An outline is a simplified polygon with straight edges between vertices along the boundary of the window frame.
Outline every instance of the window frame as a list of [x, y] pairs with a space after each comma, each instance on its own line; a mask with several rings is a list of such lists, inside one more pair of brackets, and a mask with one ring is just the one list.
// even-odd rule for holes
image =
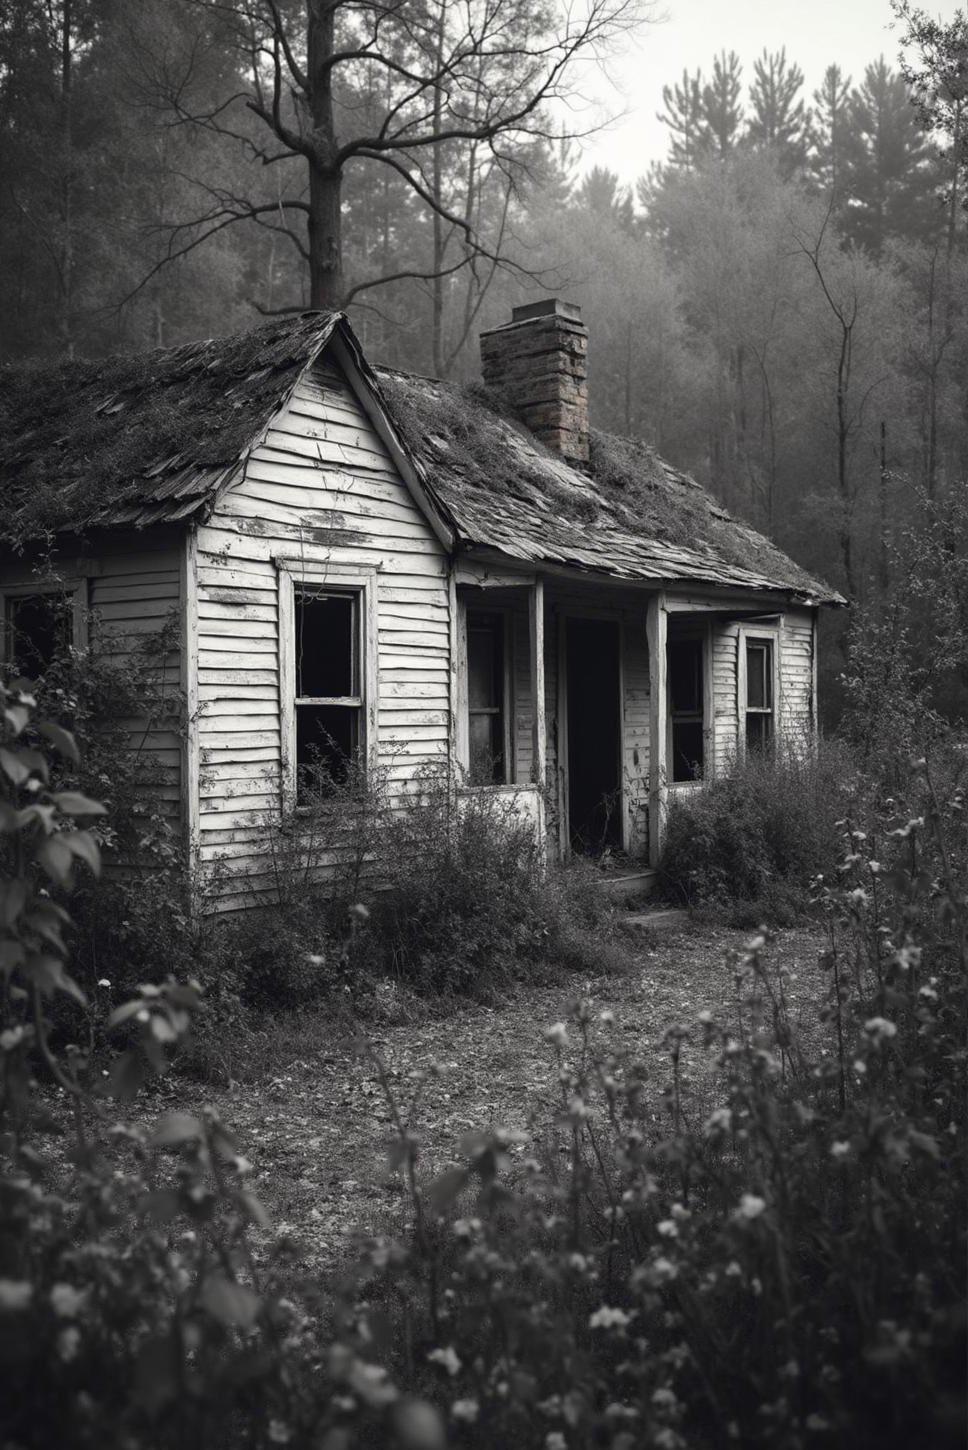
[[0, 664], [7, 665], [11, 663], [10, 646], [10, 600], [53, 595], [62, 595], [70, 599], [71, 619], [70, 648], [84, 649], [88, 642], [88, 581], [86, 577], [74, 576], [62, 580], [50, 581], [27, 580], [21, 583], [3, 584], [0, 588]]
[[[709, 624], [703, 624], [667, 633], [665, 670], [666, 680], [666, 787], [675, 790], [695, 788], [712, 775], [711, 732], [710, 728], [712, 701], [712, 646]], [[678, 717], [698, 721], [702, 733], [703, 757], [701, 774], [687, 780], [674, 780], [674, 720], [672, 704], [672, 674], [669, 664], [669, 650], [677, 645], [687, 643], [700, 645], [699, 680], [701, 695], [701, 708], [699, 712], [688, 712]]]
[[[744, 759], [748, 753], [747, 736], [747, 719], [750, 714], [769, 717], [771, 721], [770, 737], [768, 749], [773, 749], [779, 737], [779, 729], [781, 698], [780, 682], [780, 626], [741, 626], [738, 635], [737, 686], [737, 754]], [[771, 695], [771, 708], [748, 706], [748, 684], [747, 651], [748, 645], [758, 643], [769, 645], [771, 661], [769, 676]]]
[[[467, 787], [471, 789], [500, 789], [516, 782], [515, 744], [513, 725], [514, 704], [513, 683], [514, 677], [512, 607], [498, 603], [461, 599], [460, 604], [460, 621], [461, 669], [464, 683], [462, 706], [462, 754], [461, 766]], [[502, 637], [502, 668], [500, 677], [501, 691], [500, 710], [504, 764], [503, 779], [473, 784], [470, 779], [471, 763], [469, 634], [469, 616], [476, 614], [493, 615], [501, 621]]]
[[281, 797], [283, 810], [287, 815], [300, 809], [297, 797], [296, 717], [297, 713], [296, 676], [296, 591], [302, 587], [356, 597], [356, 646], [359, 652], [357, 676], [358, 695], [342, 697], [306, 697], [300, 702], [342, 705], [359, 710], [357, 756], [367, 773], [372, 773], [378, 762], [378, 709], [379, 705], [377, 571], [376, 566], [347, 565], [303, 559], [277, 558], [278, 584], [278, 642], [280, 726]]

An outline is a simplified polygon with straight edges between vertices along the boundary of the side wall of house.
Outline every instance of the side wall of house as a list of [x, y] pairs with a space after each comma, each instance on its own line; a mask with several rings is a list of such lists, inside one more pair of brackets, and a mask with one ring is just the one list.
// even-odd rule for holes
[[717, 769], [721, 769], [736, 756], [743, 705], [739, 693], [739, 643], [743, 631], [775, 639], [777, 651], [777, 726], [780, 737], [794, 746], [807, 741], [814, 726], [816, 710], [813, 611], [805, 608], [789, 610], [764, 625], [732, 623], [716, 628], [713, 638], [713, 723]]
[[95, 535], [83, 546], [65, 541], [54, 556], [0, 558], [0, 590], [37, 584], [39, 590], [54, 578], [82, 583], [86, 592], [86, 615], [82, 629], [99, 656], [123, 669], [125, 660], [132, 661], [147, 684], [152, 711], [124, 720], [132, 749], [143, 761], [145, 781], [157, 811], [176, 831], [180, 817], [183, 737], [181, 683], [181, 593], [183, 534], [161, 528], [142, 532], [107, 531], [102, 538]]
[[400, 794], [420, 767], [447, 762], [449, 730], [449, 594], [446, 556], [339, 367], [325, 355], [303, 379], [246, 461], [243, 476], [229, 488], [196, 539], [199, 768], [198, 858], [223, 907], [230, 909], [271, 893], [275, 882], [265, 826], [279, 815], [283, 764], [280, 653], [291, 646], [279, 637], [280, 559], [313, 565], [315, 582], [326, 564], [375, 570], [378, 646], [377, 736], [379, 762], [391, 794]]

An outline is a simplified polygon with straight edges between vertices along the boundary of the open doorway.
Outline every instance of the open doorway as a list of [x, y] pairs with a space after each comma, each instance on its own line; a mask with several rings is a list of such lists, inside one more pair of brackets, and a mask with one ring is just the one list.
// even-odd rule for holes
[[606, 850], [623, 848], [622, 818], [620, 629], [617, 620], [566, 618], [565, 671], [566, 675], [568, 831], [572, 850], [586, 854], [598, 854]]

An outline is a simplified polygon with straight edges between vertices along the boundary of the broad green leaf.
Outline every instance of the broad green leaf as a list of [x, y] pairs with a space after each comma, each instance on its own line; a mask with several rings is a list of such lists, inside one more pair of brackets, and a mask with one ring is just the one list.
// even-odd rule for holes
[[0, 748], [0, 768], [12, 783], [16, 786], [21, 786], [29, 779], [31, 772], [29, 767], [22, 758], [22, 753]]
[[58, 752], [76, 764], [79, 762], [79, 751], [75, 740], [72, 734], [55, 723], [46, 720], [34, 721], [34, 729], [42, 736], [50, 741]]
[[82, 817], [87, 816], [101, 816], [107, 814], [106, 806], [76, 791], [67, 790], [54, 793], [52, 797], [57, 806], [63, 814]]
[[232, 1198], [239, 1210], [245, 1218], [254, 1223], [261, 1229], [268, 1230], [272, 1228], [272, 1221], [265, 1207], [255, 1194], [247, 1190], [241, 1190], [233, 1193]]
[[428, 1186], [426, 1190], [427, 1198], [437, 1213], [443, 1213], [452, 1205], [467, 1184], [469, 1175], [466, 1169], [452, 1168], [438, 1175]]
[[4, 709], [4, 716], [14, 736], [18, 736], [30, 721], [30, 711], [25, 705], [15, 704]]
[[211, 1316], [226, 1327], [250, 1328], [256, 1320], [260, 1306], [260, 1300], [252, 1289], [228, 1279], [224, 1274], [212, 1273], [206, 1277], [199, 1296], [201, 1304]]
[[0, 884], [0, 919], [7, 928], [12, 928], [22, 913], [27, 897], [27, 888], [24, 881], [16, 878]]
[[113, 1028], [127, 1021], [141, 1011], [146, 1010], [144, 1002], [140, 999], [134, 999], [119, 1006], [113, 1010], [108, 1019], [108, 1027]]
[[150, 1146], [155, 1148], [176, 1146], [192, 1140], [200, 1140], [204, 1138], [204, 1128], [201, 1120], [192, 1115], [176, 1111], [168, 1114], [160, 1121], [150, 1139]]
[[67, 843], [58, 835], [53, 835], [43, 841], [36, 853], [37, 860], [51, 880], [68, 890], [72, 883], [72, 871], [73, 855]]

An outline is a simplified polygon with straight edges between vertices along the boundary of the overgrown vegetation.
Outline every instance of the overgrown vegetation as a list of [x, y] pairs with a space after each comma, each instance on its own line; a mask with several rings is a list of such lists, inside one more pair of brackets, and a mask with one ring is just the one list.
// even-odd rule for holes
[[671, 805], [659, 868], [661, 888], [671, 899], [693, 906], [714, 908], [740, 925], [755, 926], [764, 921], [787, 925], [810, 906], [812, 878], [835, 867], [839, 846], [838, 822], [850, 810], [862, 809], [869, 782], [857, 769], [850, 751], [838, 741], [819, 741], [817, 745], [758, 752], [733, 763], [728, 773], [703, 784], [693, 793], [677, 797]]
[[[152, 1132], [115, 1122], [99, 1084], [122, 1099], [166, 1065], [200, 1004], [196, 986], [147, 986], [111, 1014], [111, 1028], [130, 1042], [105, 1079], [85, 1050], [53, 1047], [48, 1012], [58, 995], [69, 998], [80, 1022], [97, 1014], [66, 970], [66, 910], [50, 896], [70, 891], [75, 862], [97, 869], [96, 841], [69, 818], [102, 819], [98, 803], [49, 788], [45, 740], [74, 760], [74, 744], [61, 728], [33, 719], [30, 698], [4, 689], [0, 828], [5, 850], [0, 1122], [0, 1356], [19, 1393], [4, 1397], [0, 1425], [5, 1442], [34, 1446], [280, 1445], [435, 1450], [442, 1446], [653, 1447], [958, 1445], [962, 1424], [966, 1057], [963, 1033], [968, 942], [968, 831], [963, 780], [940, 782], [922, 765], [901, 796], [843, 829], [841, 872], [818, 887], [829, 986], [818, 1036], [798, 1037], [786, 1007], [786, 985], [761, 937], [732, 964], [736, 1006], [721, 1020], [685, 1021], [666, 1035], [664, 1060], [613, 1039], [608, 1012], [595, 1019], [581, 1003], [545, 1033], [559, 1070], [560, 1099], [530, 1160], [506, 1134], [468, 1136], [464, 1159], [428, 1184], [421, 1175], [418, 1107], [399, 1100], [374, 1048], [366, 1050], [395, 1128], [389, 1157], [408, 1194], [411, 1228], [399, 1242], [376, 1241], [334, 1306], [288, 1270], [285, 1239], [264, 1243], [265, 1212], [248, 1187], [244, 1146], [214, 1117], [167, 1112]], [[49, 1149], [62, 1118], [32, 1079], [42, 1064], [75, 1108], [69, 1152]], [[689, 1082], [701, 1058], [712, 1058], [711, 1091], [699, 1097]], [[657, 1121], [647, 1088], [660, 1077], [668, 1111]]]

